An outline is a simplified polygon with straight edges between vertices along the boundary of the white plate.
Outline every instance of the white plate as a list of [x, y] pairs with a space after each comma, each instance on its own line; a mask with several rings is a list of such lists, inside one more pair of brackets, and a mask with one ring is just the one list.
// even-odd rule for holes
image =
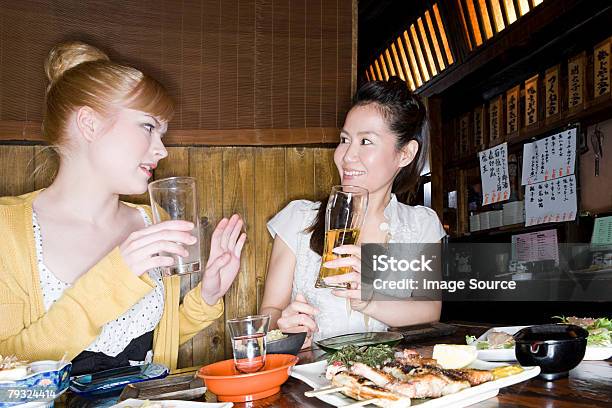
[[[540, 367], [523, 367], [524, 371], [518, 374], [465, 389], [457, 393], [433, 399], [425, 400], [412, 399], [412, 405], [417, 405], [421, 408], [436, 408], [440, 407], [457, 408], [462, 408], [495, 396], [498, 394], [500, 388], [506, 387], [527, 380], [536, 376], [540, 373]], [[325, 378], [326, 367], [327, 365], [326, 360], [314, 363], [294, 366], [291, 376], [304, 382], [315, 389], [326, 387], [330, 386], [330, 381]], [[356, 402], [354, 400], [339, 393], [316, 396], [321, 400], [334, 406], [339, 407]], [[486, 362], [477, 360], [469, 367], [479, 369], [491, 369], [497, 367], [506, 365], [507, 364]]]
[[[231, 408], [234, 404], [230, 402], [220, 403], [210, 403], [190, 401], [176, 400], [161, 400], [157, 401], [149, 400], [149, 403], [154, 404], [160, 404], [164, 408]], [[131, 407], [134, 408], [141, 407], [147, 400], [129, 399], [124, 401], [111, 407], [112, 408], [120, 407], [123, 408]]]
[[[509, 349], [498, 349], [478, 350], [478, 359], [486, 361], [514, 361], [516, 360], [514, 347]], [[606, 360], [612, 357], [612, 347], [587, 346], [583, 361], [603, 360]], [[487, 331], [478, 338], [478, 341], [486, 341], [489, 333], [493, 331], [500, 332], [504, 332], [513, 335], [521, 329], [530, 326], [510, 326], [506, 327], [500, 327], [492, 328]]]

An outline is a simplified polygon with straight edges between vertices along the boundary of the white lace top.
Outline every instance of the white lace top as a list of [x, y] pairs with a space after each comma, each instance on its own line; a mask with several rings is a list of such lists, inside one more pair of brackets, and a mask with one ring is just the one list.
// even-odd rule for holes
[[[309, 248], [311, 234], [303, 231], [314, 222], [320, 203], [306, 200], [297, 200], [291, 202], [267, 223], [268, 229], [274, 239], [277, 234], [285, 242], [296, 256], [296, 265], [293, 278], [292, 299], [299, 293], [303, 294], [309, 303], [318, 308], [320, 312], [316, 316], [316, 322], [320, 331], [313, 336], [315, 340], [343, 334], [372, 331], [385, 331], [388, 327], [383, 323], [372, 318], [366, 320], [362, 313], [350, 310], [345, 299], [334, 296], [328, 288], [314, 288], [321, 262], [321, 257]], [[389, 243], [436, 243], [446, 234], [435, 212], [429, 208], [422, 206], [409, 206], [398, 202], [394, 194], [384, 212], [388, 227]]]
[[[161, 271], [157, 269], [153, 269], [148, 272], [151, 278], [156, 284], [155, 289], [149, 293], [117, 319], [109, 322], [104, 325], [100, 334], [86, 349], [86, 351], [101, 352], [113, 358], [123, 351], [132, 340], [154, 329], [161, 319], [164, 306], [164, 290]], [[49, 268], [45, 266], [43, 255], [42, 236], [36, 214], [33, 210], [32, 222], [34, 233], [40, 281], [45, 309], [48, 311], [53, 305], [71, 285], [58, 279]], [[152, 223], [143, 208], [136, 207], [140, 212], [147, 226]]]

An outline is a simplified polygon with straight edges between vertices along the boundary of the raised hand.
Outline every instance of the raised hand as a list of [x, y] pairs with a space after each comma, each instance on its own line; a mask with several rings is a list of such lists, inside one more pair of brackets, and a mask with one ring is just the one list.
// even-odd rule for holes
[[210, 305], [214, 305], [228, 290], [238, 273], [240, 266], [240, 257], [246, 238], [246, 233], [241, 233], [243, 222], [239, 215], [234, 214], [229, 220], [225, 218], [220, 221], [212, 234], [210, 253], [207, 263], [202, 276], [202, 286], [201, 295], [205, 302]]

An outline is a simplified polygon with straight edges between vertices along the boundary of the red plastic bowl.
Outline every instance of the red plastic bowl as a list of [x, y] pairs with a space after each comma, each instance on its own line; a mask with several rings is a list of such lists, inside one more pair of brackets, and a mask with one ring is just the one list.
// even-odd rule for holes
[[266, 355], [266, 363], [263, 369], [257, 372], [248, 374], [242, 374], [235, 369], [233, 359], [222, 361], [205, 366], [198, 370], [197, 376], [203, 379], [208, 390], [217, 395], [218, 401], [229, 402], [246, 402], [264, 398], [280, 392], [280, 387], [288, 378], [292, 368], [299, 360], [297, 356], [285, 354]]

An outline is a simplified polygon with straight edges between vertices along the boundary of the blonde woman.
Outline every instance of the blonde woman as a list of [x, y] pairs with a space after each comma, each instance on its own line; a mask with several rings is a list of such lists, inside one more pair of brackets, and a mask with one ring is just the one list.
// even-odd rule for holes
[[186, 255], [185, 245], [192, 245], [197, 239], [190, 234], [193, 224], [181, 221], [169, 221], [151, 226], [150, 208], [120, 202], [119, 194], [139, 194], [146, 191], [151, 172], [167, 154], [162, 139], [173, 113], [173, 102], [160, 84], [135, 68], [115, 63], [97, 48], [81, 42], [58, 44], [49, 54], [45, 64], [48, 83], [42, 132], [59, 157], [59, 168], [53, 182], [48, 188], [21, 196], [0, 198], [0, 302], [0, 353], [30, 360], [59, 359], [66, 353], [73, 362], [73, 373], [90, 372], [152, 360], [174, 369], [177, 363], [178, 347], [223, 314], [222, 298], [239, 271], [241, 251], [246, 238], [241, 232], [242, 220], [238, 215], [222, 220], [215, 229], [207, 265], [202, 273], [202, 283], [188, 293], [180, 306], [178, 277], [162, 278], [158, 267], [172, 265], [172, 257], [157, 255], [161, 252]]

